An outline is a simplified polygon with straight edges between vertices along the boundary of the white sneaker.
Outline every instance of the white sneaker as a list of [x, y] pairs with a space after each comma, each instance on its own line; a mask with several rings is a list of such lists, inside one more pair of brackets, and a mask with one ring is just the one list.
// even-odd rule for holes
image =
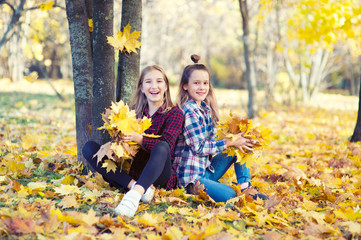
[[138, 208], [140, 199], [141, 197], [140, 193], [134, 190], [129, 190], [124, 196], [119, 204], [115, 209], [115, 213], [118, 215], [123, 215], [129, 217], [133, 217], [135, 214]]
[[153, 187], [150, 186], [142, 196], [141, 199], [142, 202], [146, 203], [150, 203], [153, 198], [154, 194], [155, 191]]

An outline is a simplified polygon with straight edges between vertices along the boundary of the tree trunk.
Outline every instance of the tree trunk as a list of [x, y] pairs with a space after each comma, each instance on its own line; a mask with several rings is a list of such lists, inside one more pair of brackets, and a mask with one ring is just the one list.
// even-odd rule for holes
[[248, 90], [248, 97], [249, 95], [248, 102], [248, 117], [253, 119], [256, 115], [255, 96], [256, 98], [256, 86], [254, 76], [254, 74], [252, 74], [251, 57], [249, 53], [249, 27], [248, 20], [249, 22], [248, 15], [247, 0], [239, 0], [240, 9], [242, 17], [243, 34], [244, 56], [246, 68], [246, 75]]
[[359, 94], [359, 98], [358, 115], [356, 125], [354, 131], [354, 132], [351, 138], [351, 142], [356, 142], [361, 141], [361, 73], [360, 76], [360, 83]]
[[78, 160], [83, 162], [84, 166], [88, 166], [84, 158], [81, 153], [81, 150], [85, 143], [89, 140], [90, 136], [89, 127], [91, 123], [91, 115], [92, 109], [91, 105], [92, 99], [92, 92], [93, 70], [92, 59], [91, 42], [88, 24], [88, 18], [86, 12], [84, 0], [66, 0], [66, 7], [67, 17], [69, 24], [70, 41], [72, 56], [74, 87], [75, 106], [76, 116], [76, 132], [77, 144]]
[[9, 40], [8, 43], [9, 54], [8, 61], [10, 76], [12, 81], [14, 82], [18, 82], [22, 80], [23, 78], [23, 73], [25, 68], [24, 65], [24, 58], [23, 53], [22, 38], [20, 35], [21, 29], [21, 25], [17, 25], [18, 31], [15, 32]]
[[[122, 100], [127, 103], [130, 103], [133, 92], [135, 89], [140, 70], [140, 48], [137, 53], [131, 53], [130, 55], [119, 52], [119, 59], [117, 80], [116, 99], [117, 101]], [[129, 23], [131, 27], [131, 31], [135, 30], [140, 31], [142, 26], [142, 0], [123, 0], [122, 5], [121, 31], [123, 31], [124, 27]]]
[[[25, 44], [24, 40], [25, 36], [21, 34], [22, 30], [22, 26], [18, 23], [25, 4], [26, 0], [21, 0], [17, 8], [13, 13], [11, 20], [6, 31], [2, 37], [0, 41], [0, 48], [8, 40], [8, 46], [9, 52], [8, 63], [10, 76], [13, 82], [18, 82], [22, 80], [25, 67], [24, 64], [24, 58], [23, 49]], [[26, 20], [29, 18], [27, 17], [24, 19]], [[7, 37], [9, 33], [11, 36]]]
[[103, 124], [101, 113], [105, 112], [105, 108], [108, 108], [115, 99], [115, 87], [114, 64], [114, 49], [111, 45], [107, 43], [107, 36], [113, 36], [113, 26], [114, 12], [113, 8], [114, 2], [113, 0], [95, 0], [93, 3], [93, 75], [93, 88], [92, 121], [92, 139], [93, 139], [100, 144], [103, 144], [110, 140], [109, 134], [105, 131], [98, 130]]
[[275, 51], [276, 53], [275, 49], [268, 45], [267, 52], [267, 74], [265, 84], [265, 98], [266, 102], [265, 105], [267, 110], [271, 105], [274, 99], [273, 93], [272, 91], [275, 83], [276, 75], [276, 68], [277, 68], [276, 64], [276, 60], [274, 56]]

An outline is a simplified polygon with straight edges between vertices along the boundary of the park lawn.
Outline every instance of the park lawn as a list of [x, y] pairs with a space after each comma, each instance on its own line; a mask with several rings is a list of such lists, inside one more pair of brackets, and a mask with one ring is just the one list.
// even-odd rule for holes
[[[281, 105], [268, 110], [260, 109], [258, 117], [252, 122], [262, 124], [272, 130], [272, 140], [269, 147], [251, 167], [252, 184], [271, 198], [267, 201], [253, 200], [247, 194], [239, 193], [238, 197], [226, 203], [215, 203], [205, 195], [194, 196], [188, 195], [181, 189], [171, 191], [157, 190], [153, 201], [150, 205], [141, 203], [136, 216], [132, 219], [114, 216], [113, 211], [123, 196], [118, 190], [109, 188], [100, 178], [80, 175], [81, 168], [76, 159], [74, 107], [71, 81], [56, 81], [55, 86], [66, 98], [65, 102], [59, 101], [45, 81], [11, 84], [6, 80], [0, 80], [0, 238], [13, 239], [175, 239], [291, 239], [296, 238], [313, 239], [361, 238], [361, 144], [348, 142], [356, 122], [357, 110], [357, 97], [326, 94], [320, 94], [314, 104], [287, 108]], [[245, 114], [247, 95], [245, 91], [216, 89], [222, 113], [226, 113], [231, 109]], [[235, 181], [232, 168], [221, 181], [230, 184]], [[177, 88], [172, 88], [173, 97]]]

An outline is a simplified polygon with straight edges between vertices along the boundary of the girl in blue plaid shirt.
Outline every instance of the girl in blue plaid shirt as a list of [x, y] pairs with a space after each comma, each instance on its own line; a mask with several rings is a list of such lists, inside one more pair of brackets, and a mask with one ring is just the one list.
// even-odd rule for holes
[[[238, 148], [242, 151], [252, 151], [255, 143], [252, 139], [244, 138], [241, 132], [236, 140], [229, 139], [215, 140], [215, 125], [219, 118], [218, 108], [212, 85], [210, 82], [210, 73], [207, 67], [202, 64], [198, 64], [200, 57], [192, 54], [191, 58], [194, 64], [186, 66], [183, 72], [179, 88], [177, 103], [182, 110], [185, 117], [185, 121], [183, 131], [178, 140], [175, 152], [175, 166], [180, 186], [186, 187], [188, 192], [192, 192], [192, 186], [198, 181], [203, 184], [208, 195], [218, 202], [224, 202], [236, 196], [236, 192], [229, 186], [217, 181], [225, 174], [231, 165], [234, 165], [237, 181], [243, 190], [251, 187], [250, 181], [251, 177], [249, 169], [245, 166], [236, 161], [236, 157], [229, 156], [221, 152], [230, 146], [234, 146]], [[267, 196], [257, 191], [252, 191], [257, 193], [251, 196], [255, 198], [267, 199]]]

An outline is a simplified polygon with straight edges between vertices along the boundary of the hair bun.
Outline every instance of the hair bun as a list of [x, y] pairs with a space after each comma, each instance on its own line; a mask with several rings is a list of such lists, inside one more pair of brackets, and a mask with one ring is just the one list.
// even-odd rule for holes
[[191, 55], [191, 59], [196, 65], [200, 59], [200, 56], [195, 54]]

